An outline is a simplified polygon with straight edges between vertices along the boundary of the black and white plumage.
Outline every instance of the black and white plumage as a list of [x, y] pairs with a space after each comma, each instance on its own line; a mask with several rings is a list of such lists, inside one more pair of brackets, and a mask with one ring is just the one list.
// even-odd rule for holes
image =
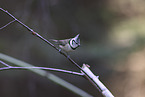
[[60, 48], [66, 52], [70, 52], [73, 51], [80, 46], [80, 38], [79, 37], [80, 35], [79, 34], [77, 35], [73, 38], [61, 40], [51, 40], [53, 41], [57, 44], [58, 44]]

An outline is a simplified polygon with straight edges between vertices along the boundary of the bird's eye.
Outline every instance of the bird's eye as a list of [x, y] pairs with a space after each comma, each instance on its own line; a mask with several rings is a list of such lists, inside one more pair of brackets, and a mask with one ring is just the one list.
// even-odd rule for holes
[[75, 42], [75, 40], [72, 40], [72, 46]]
[[72, 46], [73, 44], [78, 45], [78, 43], [74, 40], [72, 40]]

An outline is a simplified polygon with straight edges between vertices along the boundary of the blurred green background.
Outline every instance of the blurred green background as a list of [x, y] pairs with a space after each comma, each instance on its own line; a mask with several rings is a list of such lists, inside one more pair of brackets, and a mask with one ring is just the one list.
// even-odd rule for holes
[[[100, 76], [101, 81], [108, 87], [115, 97], [144, 97], [145, 93], [145, 75], [144, 77], [145, 69], [145, 5], [145, 0], [77, 0], [0, 0], [0, 7], [6, 9], [24, 23], [47, 39], [63, 39], [73, 37], [79, 33], [81, 37], [81, 46], [74, 52], [70, 53], [70, 56], [79, 64], [87, 63], [91, 66], [90, 68], [95, 74]], [[19, 24], [15, 22], [0, 31], [0, 52], [24, 61], [38, 66], [61, 68], [69, 70], [80, 71], [64, 57], [54, 50], [53, 48], [34, 36], [26, 29]], [[5, 71], [0, 71], [0, 93], [1, 97], [68, 97], [75, 97], [78, 96], [46, 79], [26, 70], [9, 70]], [[86, 80], [84, 78], [73, 75], [66, 74], [62, 73], [51, 72], [71, 83], [86, 91], [94, 96], [102, 97], [100, 93]], [[0, 27], [3, 26], [13, 19], [1, 11], [0, 11]]]

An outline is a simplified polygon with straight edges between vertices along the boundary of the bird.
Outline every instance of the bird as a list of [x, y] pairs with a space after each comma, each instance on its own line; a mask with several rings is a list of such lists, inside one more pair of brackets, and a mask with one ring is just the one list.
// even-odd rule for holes
[[73, 38], [60, 40], [51, 39], [52, 41], [59, 45], [60, 49], [61, 47], [60, 52], [61, 50], [61, 49], [66, 52], [66, 53], [74, 51], [76, 51], [74, 50], [80, 46], [80, 36], [79, 38], [80, 34], [78, 34]]

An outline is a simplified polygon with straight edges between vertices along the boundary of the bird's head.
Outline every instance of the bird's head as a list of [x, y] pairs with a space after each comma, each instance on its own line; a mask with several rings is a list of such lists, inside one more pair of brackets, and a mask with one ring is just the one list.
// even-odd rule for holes
[[80, 34], [79, 34], [77, 35], [73, 38], [73, 39], [72, 43], [77, 45], [80, 46]]

